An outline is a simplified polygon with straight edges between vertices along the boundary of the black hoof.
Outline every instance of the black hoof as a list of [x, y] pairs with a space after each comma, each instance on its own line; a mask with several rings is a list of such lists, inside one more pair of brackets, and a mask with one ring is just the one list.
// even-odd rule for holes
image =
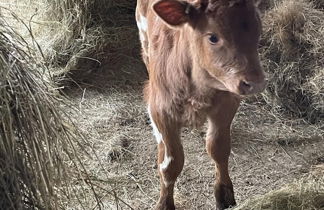
[[221, 184], [219, 184], [215, 186], [215, 190], [216, 206], [216, 210], [223, 210], [227, 208], [232, 207], [236, 205], [233, 188], [232, 186], [228, 186]]
[[161, 197], [155, 208], [155, 210], [175, 210], [175, 206], [173, 200], [167, 199], [161, 199]]

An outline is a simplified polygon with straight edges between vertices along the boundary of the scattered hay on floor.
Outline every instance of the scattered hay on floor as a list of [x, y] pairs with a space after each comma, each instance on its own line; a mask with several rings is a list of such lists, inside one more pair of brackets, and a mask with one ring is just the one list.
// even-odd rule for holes
[[266, 210], [303, 210], [301, 209], [310, 210], [319, 210], [324, 209], [324, 180], [323, 176], [324, 172], [324, 165], [318, 165], [309, 175], [296, 182], [285, 187], [279, 190], [272, 191], [266, 194], [246, 201], [241, 205], [233, 209], [236, 210], [255, 210], [259, 209]]
[[263, 94], [263, 99], [276, 115], [285, 118], [303, 118], [312, 123], [318, 123], [324, 119], [324, 72], [324, 11], [315, 8], [311, 2], [306, 0], [284, 0], [282, 1], [277, 1], [274, 7], [266, 12], [263, 18], [264, 26], [263, 36], [261, 42], [261, 58], [269, 76], [269, 82], [268, 87]]

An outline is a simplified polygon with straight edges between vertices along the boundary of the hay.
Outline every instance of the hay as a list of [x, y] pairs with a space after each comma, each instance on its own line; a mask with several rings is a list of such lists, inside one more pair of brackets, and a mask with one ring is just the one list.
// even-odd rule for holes
[[277, 116], [287, 118], [303, 118], [312, 123], [319, 123], [324, 117], [324, 79], [323, 75], [324, 67], [324, 12], [314, 8], [313, 4], [306, 0], [287, 0], [279, 2], [264, 15], [264, 31], [261, 43], [261, 57], [264, 65], [269, 76], [269, 83], [268, 87], [263, 95], [263, 99]]
[[259, 209], [266, 210], [312, 210], [319, 210], [324, 209], [324, 180], [323, 176], [324, 172], [324, 165], [319, 165], [315, 171], [301, 179], [297, 181], [278, 190], [272, 191], [264, 195], [253, 198], [246, 201], [241, 205], [234, 209], [236, 210], [255, 210]]
[[[123, 59], [133, 57], [134, 52], [139, 47], [134, 17], [136, 1], [126, 0], [113, 1], [109, 0], [32, 0], [26, 1], [11, 3], [4, 0], [0, 0], [0, 5], [14, 11], [21, 18], [26, 22], [30, 22], [35, 38], [41, 47], [44, 53], [46, 63], [50, 66], [51, 71], [55, 73], [55, 76], [68, 76], [72, 75], [74, 79], [81, 80], [86, 76], [94, 72], [105, 63], [109, 63], [112, 66], [118, 63]], [[20, 30], [21, 26], [14, 21], [10, 24]]]
[[[120, 61], [123, 55], [131, 54], [134, 48], [138, 45], [136, 28], [133, 27], [134, 21], [135, 1], [125, 0], [116, 1], [106, 0], [97, 0], [93, 1], [85, 0], [57, 0], [49, 1], [45, 3], [48, 8], [45, 12], [43, 18], [50, 22], [59, 22], [61, 25], [53, 24], [49, 24], [50, 29], [45, 33], [41, 39], [46, 41], [44, 48], [51, 49], [46, 55], [53, 68], [59, 69], [58, 74], [70, 73], [76, 77], [81, 78], [98, 69], [102, 63], [107, 62], [112, 65]], [[53, 30], [55, 32], [53, 37]]]
[[[72, 127], [62, 107], [65, 101], [58, 93], [52, 82], [48, 70], [40, 61], [35, 59], [37, 42], [32, 47], [10, 26], [5, 21], [1, 15], [0, 20], [0, 209], [57, 209], [64, 208], [64, 199], [77, 199], [70, 178], [81, 180], [89, 176], [78, 159], [81, 154], [76, 154], [74, 149], [80, 144], [86, 144], [78, 138], [82, 139], [76, 131], [72, 132]], [[74, 172], [67, 170], [66, 163]], [[89, 188], [85, 184], [84, 189]]]

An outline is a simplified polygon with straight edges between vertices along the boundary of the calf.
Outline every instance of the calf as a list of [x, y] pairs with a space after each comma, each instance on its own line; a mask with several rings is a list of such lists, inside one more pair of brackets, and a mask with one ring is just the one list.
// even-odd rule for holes
[[146, 85], [144, 92], [153, 131], [158, 144], [158, 161], [160, 180], [160, 196], [156, 209], [175, 209], [173, 196], [174, 184], [184, 165], [184, 153], [180, 138], [180, 131], [183, 126], [201, 126], [207, 119], [208, 125], [206, 144], [207, 152], [214, 161], [216, 166], [216, 180], [214, 192], [216, 199], [216, 209], [220, 210], [235, 205], [232, 183], [228, 171], [228, 160], [230, 152], [230, 128], [232, 120], [239, 106], [240, 100], [243, 96], [261, 92], [265, 86], [265, 77], [260, 65], [257, 49], [261, 28], [260, 18], [253, 0], [189, 0], [185, 1], [175, 0], [137, 0], [136, 17], [142, 46], [143, 56], [149, 75], [149, 80]]

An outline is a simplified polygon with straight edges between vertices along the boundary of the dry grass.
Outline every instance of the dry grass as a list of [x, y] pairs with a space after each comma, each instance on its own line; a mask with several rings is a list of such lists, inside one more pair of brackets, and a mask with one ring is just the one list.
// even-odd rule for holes
[[51, 86], [44, 82], [43, 77], [35, 68], [37, 68], [37, 63], [32, 57], [31, 52], [22, 50], [22, 46], [27, 44], [1, 19], [0, 43], [1, 49], [1, 74], [0, 93], [1, 101], [0, 105], [1, 111], [0, 127], [1, 133], [1, 147], [0, 151], [1, 163], [0, 191], [1, 203], [0, 202], [1, 209], [21, 209], [28, 206], [32, 208], [40, 209], [44, 208], [49, 209], [57, 208], [54, 186], [56, 185], [55, 178], [62, 173], [57, 169], [61, 167], [62, 159], [56, 154], [63, 149], [60, 145], [66, 138], [67, 132], [62, 123], [62, 118], [56, 110], [55, 106], [58, 100], [50, 91]]
[[[134, 59], [133, 56], [139, 45], [137, 39], [137, 30], [135, 26], [134, 14], [136, 1], [126, 0], [56, 0], [26, 0], [27, 4], [23, 4], [19, 2], [0, 1], [0, 5], [13, 10], [26, 22], [31, 24], [35, 38], [41, 47], [44, 53], [46, 63], [50, 65], [51, 71], [55, 73], [55, 76], [71, 76], [77, 80], [83, 79], [90, 74], [96, 72], [103, 64], [108, 62], [112, 65], [119, 63], [122, 59], [129, 58]], [[21, 29], [21, 25], [15, 21], [12, 21], [12, 25], [16, 26], [19, 31]]]
[[[48, 8], [44, 14], [45, 19], [51, 23], [60, 23], [60, 25], [52, 24], [47, 25], [52, 29], [47, 31], [44, 38], [48, 42], [47, 46], [50, 50], [46, 55], [53, 68], [59, 69], [61, 73], [69, 73], [79, 78], [86, 76], [99, 68], [103, 62], [108, 62], [112, 64], [119, 62], [121, 58], [132, 53], [133, 49], [137, 46], [137, 34], [136, 30], [133, 26], [134, 23], [133, 16], [135, 9], [135, 1], [125, 0], [116, 1], [106, 0], [97, 0], [93, 1], [87, 0], [56, 0], [52, 1], [44, 1]], [[51, 38], [53, 30], [56, 31], [55, 36]]]
[[264, 195], [260, 196], [256, 198], [249, 199], [235, 209], [236, 210], [255, 210], [259, 209], [266, 210], [303, 210], [319, 210], [324, 209], [324, 180], [323, 176], [324, 172], [324, 165], [318, 165], [314, 171], [310, 174], [299, 180], [291, 184], [286, 186], [279, 190], [272, 191]]
[[[59, 94], [51, 79], [51, 74], [37, 54], [41, 54], [35, 39], [31, 46], [14, 28], [7, 24], [6, 19], [0, 15], [0, 131], [0, 209], [61, 209], [66, 207], [66, 200], [77, 200], [86, 190], [95, 199], [96, 199], [91, 181], [85, 182], [90, 177], [80, 160], [81, 156], [86, 154], [82, 151], [88, 148], [87, 143], [74, 127], [63, 108], [68, 105], [66, 100]], [[88, 199], [82, 198], [85, 200], [75, 202], [82, 205]], [[80, 182], [77, 186], [74, 182]], [[24, 26], [30, 31], [27, 25]], [[18, 21], [22, 21], [15, 16]], [[76, 149], [79, 151], [77, 155]]]
[[263, 95], [263, 99], [276, 115], [284, 119], [294, 117], [306, 119], [309, 123], [320, 123], [324, 117], [324, 79], [323, 75], [324, 67], [324, 12], [314, 8], [313, 4], [306, 0], [286, 0], [278, 3], [264, 15], [264, 33], [261, 43], [261, 53], [263, 63], [269, 76], [269, 84], [267, 89]]

